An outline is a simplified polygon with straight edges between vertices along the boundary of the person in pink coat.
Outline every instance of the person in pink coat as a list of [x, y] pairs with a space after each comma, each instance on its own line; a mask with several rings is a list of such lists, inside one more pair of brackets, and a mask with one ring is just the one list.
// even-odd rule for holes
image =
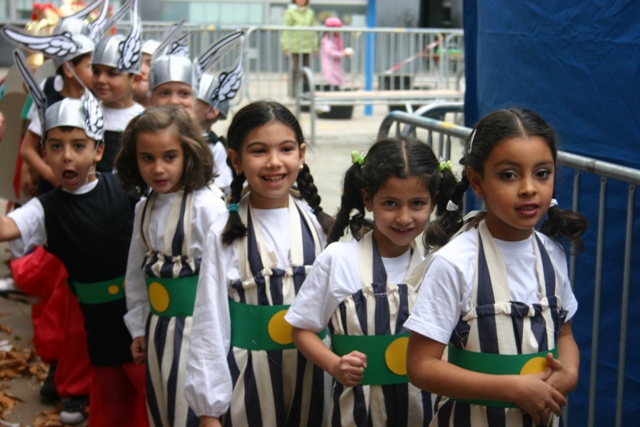
[[[341, 37], [338, 32], [326, 31], [321, 39], [321, 66], [326, 84], [333, 86], [343, 86], [346, 82], [342, 66], [342, 58], [351, 56], [352, 52], [351, 48], [344, 48]], [[325, 26], [331, 28], [337, 28], [343, 25], [340, 19], [336, 17], [330, 17], [325, 20]]]

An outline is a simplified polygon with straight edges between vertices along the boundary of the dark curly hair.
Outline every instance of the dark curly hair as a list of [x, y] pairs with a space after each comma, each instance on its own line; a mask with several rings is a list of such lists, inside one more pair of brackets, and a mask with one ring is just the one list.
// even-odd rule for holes
[[[462, 211], [462, 201], [465, 193], [471, 184], [466, 174], [468, 167], [483, 175], [484, 164], [494, 147], [503, 140], [513, 138], [537, 136], [543, 139], [550, 149], [555, 164], [557, 157], [558, 145], [556, 133], [539, 115], [527, 109], [514, 108], [495, 111], [487, 115], [478, 122], [466, 143], [465, 154], [460, 162], [464, 167], [462, 177], [451, 198], [452, 202], [459, 207], [457, 211], [447, 211], [435, 221], [428, 225], [425, 234], [425, 239], [428, 246], [435, 247], [444, 245], [463, 226]], [[547, 216], [540, 227], [540, 232], [557, 239], [567, 238], [575, 254], [580, 252], [583, 246], [581, 236], [587, 228], [586, 218], [578, 213], [552, 206], [548, 211]], [[471, 225], [475, 225], [483, 216], [478, 216]]]
[[138, 167], [136, 151], [136, 141], [140, 133], [155, 133], [168, 129], [172, 129], [174, 136], [179, 140], [184, 153], [184, 165], [182, 179], [182, 184], [185, 191], [193, 191], [204, 187], [210, 184], [215, 176], [213, 156], [201, 132], [194, 123], [188, 112], [181, 106], [168, 105], [160, 107], [151, 107], [132, 119], [127, 126], [122, 137], [122, 147], [115, 161], [115, 167], [118, 172], [118, 176], [124, 189], [133, 191], [141, 195], [146, 194], [149, 187], [140, 174]]
[[[239, 156], [248, 134], [254, 130], [270, 123], [279, 122], [290, 128], [294, 133], [297, 144], [300, 146], [305, 142], [299, 122], [292, 112], [283, 105], [273, 101], [258, 101], [247, 105], [235, 114], [228, 130], [227, 137], [228, 148], [235, 151]], [[322, 210], [320, 198], [308, 165], [305, 163], [299, 173], [296, 181], [297, 187], [303, 199], [308, 203], [325, 233], [329, 231], [333, 223], [333, 218]], [[237, 212], [230, 212], [229, 219], [223, 232], [222, 239], [225, 244], [230, 244], [238, 238], [246, 235], [247, 229]], [[239, 203], [242, 196], [243, 185], [245, 181], [244, 174], [237, 174], [231, 163], [231, 158], [226, 160], [232, 171], [233, 179], [230, 186], [231, 192], [229, 198], [229, 203]]]
[[[371, 225], [365, 218], [365, 206], [362, 195], [363, 189], [371, 198], [378, 192], [388, 178], [393, 177], [404, 179], [411, 177], [420, 177], [436, 205], [436, 216], [443, 213], [455, 187], [457, 182], [452, 172], [447, 167], [440, 171], [440, 163], [430, 147], [426, 144], [416, 139], [405, 137], [401, 139], [389, 138], [380, 140], [373, 144], [366, 155], [364, 166], [356, 162], [346, 171], [343, 182], [343, 191], [340, 208], [334, 225], [329, 235], [329, 243], [339, 240], [348, 225], [353, 236], [358, 239], [367, 231], [371, 229]], [[353, 210], [358, 211], [352, 215]]]

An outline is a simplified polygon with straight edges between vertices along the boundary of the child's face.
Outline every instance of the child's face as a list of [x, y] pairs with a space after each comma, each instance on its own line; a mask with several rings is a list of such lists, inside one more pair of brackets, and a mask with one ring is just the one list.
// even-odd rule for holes
[[112, 108], [125, 108], [133, 105], [132, 88], [133, 76], [126, 73], [119, 72], [116, 68], [95, 63], [92, 67], [93, 72], [92, 83], [92, 87], [95, 93], [96, 97], [100, 99], [105, 107]]
[[152, 92], [150, 98], [150, 102], [152, 106], [156, 106], [175, 105], [182, 106], [192, 114], [194, 98], [191, 86], [185, 83], [179, 82], [167, 82], [155, 87]]
[[182, 178], [184, 166], [184, 153], [181, 145], [172, 128], [168, 128], [155, 133], [140, 133], [137, 138], [136, 143], [136, 154], [138, 167], [142, 178], [149, 187], [159, 194], [179, 191], [182, 186]]
[[90, 173], [92, 166], [102, 158], [104, 147], [103, 143], [97, 146], [94, 140], [89, 138], [83, 129], [75, 128], [66, 131], [61, 128], [54, 128], [47, 131], [45, 143], [42, 149], [43, 158], [51, 168], [56, 178], [63, 188], [67, 190], [74, 190], [89, 182], [95, 181], [96, 177], [94, 173]]
[[209, 121], [215, 119], [218, 115], [219, 111], [213, 108], [205, 102], [198, 99], [196, 99], [193, 108], [193, 114], [199, 125], [203, 126]]
[[482, 176], [469, 167], [467, 171], [474, 193], [485, 200], [487, 211], [486, 224], [493, 237], [501, 240], [512, 241], [524, 240], [531, 235], [533, 228], [546, 214], [553, 194], [555, 166], [552, 153], [545, 141], [539, 136], [521, 138], [513, 138], [502, 141], [495, 145], [484, 163], [484, 170]]
[[251, 190], [250, 197], [251, 204], [254, 208], [265, 209], [279, 208], [288, 206], [289, 191], [297, 179], [299, 171], [303, 164], [306, 148], [305, 144], [298, 145], [294, 131], [287, 126], [279, 122], [274, 122], [255, 129], [248, 133], [239, 154], [231, 148], [228, 152], [233, 166], [237, 172], [244, 173]]
[[92, 79], [93, 75], [91, 63], [92, 55], [88, 55], [79, 62], [74, 66], [71, 62], [68, 62], [69, 65], [73, 67], [75, 72], [86, 87], [92, 87]]
[[142, 60], [141, 71], [139, 75], [134, 78], [134, 83], [132, 89], [135, 96], [140, 98], [147, 97], [149, 88], [149, 78], [151, 55], [143, 53], [142, 56]]
[[397, 257], [409, 250], [411, 242], [424, 231], [434, 207], [430, 192], [426, 188], [423, 180], [418, 177], [413, 176], [405, 179], [394, 177], [387, 178], [376, 194], [372, 198], [363, 189], [363, 200], [366, 208], [369, 212], [373, 212], [374, 222], [374, 235], [381, 257]]

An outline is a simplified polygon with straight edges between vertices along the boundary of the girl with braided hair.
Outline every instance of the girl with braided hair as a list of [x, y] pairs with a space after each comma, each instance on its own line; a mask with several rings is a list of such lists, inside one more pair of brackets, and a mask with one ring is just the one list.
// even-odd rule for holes
[[[356, 152], [353, 156], [353, 164], [346, 173], [340, 209], [329, 239], [331, 243], [317, 259], [300, 292], [285, 318], [293, 327], [293, 339], [301, 352], [335, 378], [329, 414], [332, 426], [373, 425], [418, 426], [427, 425], [432, 416], [431, 396], [408, 383], [405, 360], [408, 332], [404, 323], [412, 309], [424, 271], [424, 247], [421, 242], [422, 234], [434, 210], [439, 214], [443, 213], [457, 181], [450, 169], [450, 163], [439, 162], [429, 146], [415, 139], [383, 139], [373, 145], [366, 157]], [[315, 334], [328, 327], [331, 334], [332, 348], [327, 348]], [[337, 242], [349, 226], [355, 240]], [[367, 211], [373, 212], [373, 224], [364, 218]]]
[[[553, 198], [557, 151], [557, 139], [551, 127], [536, 113], [521, 108], [494, 112], [481, 119], [471, 134], [462, 163], [465, 168], [461, 181], [446, 209], [446, 213], [428, 227], [425, 235], [429, 246], [444, 246], [431, 256], [417, 302], [406, 325], [411, 332], [407, 357], [407, 368], [410, 380], [419, 388], [438, 394], [436, 412], [431, 425], [477, 425], [508, 426], [559, 425], [565, 398], [577, 385], [579, 354], [569, 321], [575, 315], [578, 305], [569, 283], [566, 255], [555, 239], [567, 238], [573, 247], [579, 249], [586, 222], [581, 214], [558, 208]], [[486, 210], [465, 226], [460, 208], [463, 195], [469, 186], [485, 202]], [[538, 232], [534, 227], [546, 216]], [[442, 359], [445, 348], [448, 356]]]
[[[298, 120], [287, 108], [275, 102], [259, 101], [246, 106], [236, 113], [228, 130], [229, 161], [233, 174], [227, 215], [215, 222], [206, 238], [196, 299], [190, 349], [185, 381], [187, 399], [204, 426], [220, 425], [220, 416], [227, 425], [300, 426], [322, 426], [327, 402], [325, 374], [297, 351], [291, 339], [291, 327], [284, 320], [284, 315], [298, 292], [315, 259], [323, 249], [332, 220], [320, 207], [320, 199], [308, 166], [304, 163], [306, 147]], [[292, 194], [294, 183], [306, 204]], [[245, 181], [248, 191], [243, 195]]]

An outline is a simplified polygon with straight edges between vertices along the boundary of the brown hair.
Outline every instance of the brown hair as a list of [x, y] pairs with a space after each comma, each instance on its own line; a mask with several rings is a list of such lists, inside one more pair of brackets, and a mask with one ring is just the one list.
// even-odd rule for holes
[[132, 190], [143, 196], [147, 191], [148, 186], [140, 174], [138, 167], [136, 149], [136, 141], [140, 133], [156, 133], [169, 128], [173, 130], [174, 135], [179, 141], [184, 152], [184, 166], [182, 178], [182, 184], [185, 191], [193, 191], [204, 187], [211, 183], [215, 175], [213, 171], [214, 164], [213, 155], [201, 133], [185, 109], [180, 106], [169, 105], [165, 106], [148, 108], [141, 114], [133, 118], [129, 123], [122, 136], [122, 147], [115, 161], [115, 166], [120, 180], [125, 190]]

